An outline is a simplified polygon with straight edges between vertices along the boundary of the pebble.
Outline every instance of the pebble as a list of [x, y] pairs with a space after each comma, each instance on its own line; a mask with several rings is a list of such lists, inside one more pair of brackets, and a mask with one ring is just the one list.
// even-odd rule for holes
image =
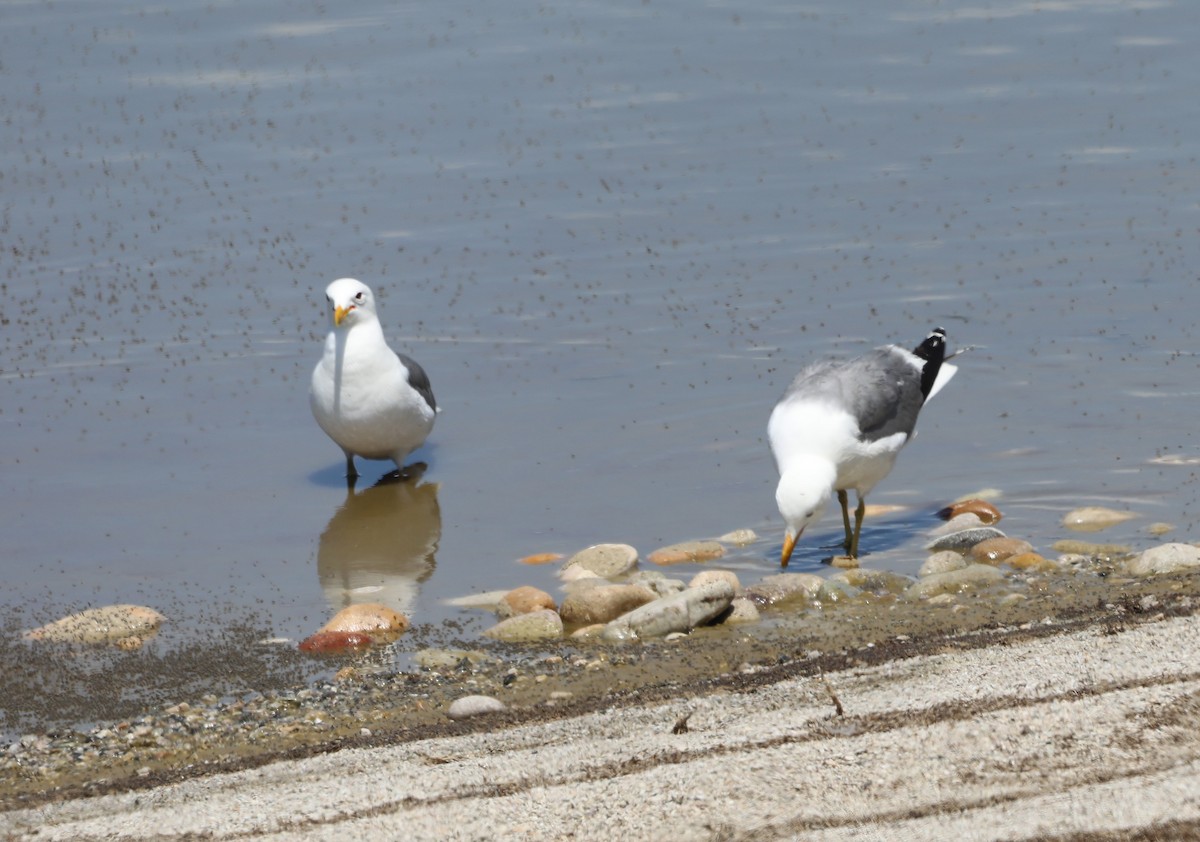
[[644, 570], [636, 573], [629, 577], [628, 583], [641, 585], [652, 591], [660, 597], [683, 591], [687, 586], [682, 580], [666, 577], [662, 572], [654, 570]]
[[739, 546], [745, 546], [754, 543], [759, 537], [755, 531], [747, 528], [733, 530], [718, 537], [716, 540], [728, 544]]
[[638, 558], [637, 549], [627, 544], [611, 543], [593, 545], [573, 555], [563, 566], [562, 573], [577, 567], [591, 572], [603, 578], [613, 578], [626, 574], [636, 565]]
[[1167, 543], [1147, 550], [1128, 562], [1126, 566], [1129, 573], [1138, 576], [1144, 576], [1170, 573], [1200, 567], [1200, 548], [1189, 544], [1177, 543]]
[[333, 630], [335, 631], [319, 631], [301, 641], [298, 645], [300, 651], [317, 654], [343, 652], [347, 650], [369, 647], [373, 641], [371, 636], [365, 632]]
[[545, 553], [531, 554], [518, 559], [518, 563], [529, 565], [541, 565], [550, 563], [561, 560], [564, 556], [561, 553], [547, 552]]
[[822, 605], [830, 605], [849, 600], [858, 595], [862, 590], [850, 585], [844, 581], [831, 577], [824, 581], [815, 596], [815, 600]]
[[377, 603], [350, 604], [339, 611], [323, 626], [318, 630], [318, 634], [338, 632], [351, 633], [365, 633], [373, 635], [394, 636], [401, 634], [408, 628], [409, 624], [407, 617], [384, 605]]
[[930, 530], [928, 534], [932, 537], [937, 537], [971, 529], [987, 526], [976, 513], [967, 512], [955, 516], [945, 523]]
[[911, 585], [913, 580], [908, 577], [888, 571], [865, 568], [860, 568], [852, 570], [841, 571], [830, 576], [828, 581], [844, 583], [861, 591], [868, 591], [877, 595], [888, 594], [899, 594], [903, 592]]
[[958, 570], [929, 575], [920, 579], [907, 589], [905, 596], [911, 598], [927, 598], [943, 594], [952, 594], [997, 583], [1003, 580], [1004, 576], [998, 569], [989, 565], [975, 563]]
[[557, 606], [552, 596], [546, 592], [531, 586], [521, 586], [507, 593], [501, 600], [498, 606], [498, 612], [502, 619], [543, 609], [556, 610]]
[[560, 570], [558, 577], [568, 584], [590, 580], [598, 582], [608, 580], [591, 570], [577, 566]]
[[1054, 543], [1052, 547], [1056, 552], [1063, 553], [1077, 554], [1089, 556], [1117, 556], [1130, 554], [1131, 549], [1128, 545], [1112, 544], [1102, 544], [1070, 539], [1065, 539]]
[[855, 557], [844, 555], [837, 555], [829, 558], [829, 564], [833, 567], [841, 569], [854, 569], [860, 566], [859, 560]]
[[970, 557], [975, 561], [990, 564], [995, 564], [1003, 562], [1009, 557], [1033, 552], [1033, 547], [1029, 542], [1019, 539], [1008, 537], [986, 539], [974, 545], [970, 551]]
[[687, 587], [692, 588], [700, 587], [709, 582], [714, 581], [726, 581], [732, 586], [735, 594], [740, 594], [742, 589], [738, 577], [734, 572], [727, 570], [705, 570], [696, 574], [688, 583]]
[[413, 655], [413, 663], [422, 668], [432, 670], [441, 670], [487, 662], [491, 658], [485, 653], [478, 650], [442, 649], [433, 648], [419, 651]]
[[964, 500], [957, 501], [938, 511], [938, 516], [945, 520], [949, 521], [961, 515], [968, 514], [974, 515], [980, 523], [987, 525], [993, 524], [1001, 520], [1002, 515], [998, 508], [988, 501], [977, 498], [971, 498]]
[[674, 632], [685, 632], [710, 621], [727, 610], [734, 597], [733, 588], [725, 581], [716, 581], [699, 588], [690, 589], [651, 602], [607, 624], [602, 635], [605, 640], [616, 641], [665, 636]]
[[745, 588], [743, 594], [760, 606], [767, 606], [793, 599], [814, 597], [824, 580], [820, 575], [805, 573], [782, 573], [767, 576], [758, 582]]
[[721, 558], [725, 553], [724, 547], [716, 541], [708, 540], [680, 542], [652, 552], [647, 559], [652, 563], [662, 565], [670, 565], [689, 562], [698, 562]]
[[499, 641], [519, 643], [561, 638], [563, 633], [563, 622], [559, 614], [551, 610], [545, 609], [505, 619], [483, 632], [485, 636]]
[[117, 604], [90, 609], [65, 617], [35, 629], [26, 631], [22, 635], [26, 640], [35, 641], [92, 644], [114, 643], [127, 638], [135, 638], [142, 641], [157, 630], [166, 617], [152, 608], [137, 605]]
[[1076, 531], [1098, 531], [1137, 517], [1136, 513], [1103, 507], [1083, 507], [1070, 511], [1063, 517], [1062, 525]]
[[1176, 528], [1173, 524], [1162, 522], [1156, 522], [1146, 526], [1145, 531], [1153, 536], [1159, 536], [1167, 534]]
[[454, 721], [492, 713], [502, 712], [507, 709], [503, 703], [494, 697], [479, 695], [472, 695], [457, 699], [447, 708], [447, 716]]
[[1035, 552], [1024, 552], [1004, 559], [1003, 563], [1015, 569], [1030, 570], [1037, 572], [1042, 572], [1057, 569], [1059, 565]]
[[760, 621], [760, 613], [756, 605], [750, 600], [739, 595], [732, 600], [728, 613], [722, 621], [726, 624], [745, 624], [756, 623]]
[[562, 602], [560, 613], [563, 623], [574, 626], [583, 626], [611, 621], [658, 598], [657, 594], [642, 585], [626, 584], [606, 584], [580, 589], [572, 590]]
[[952, 550], [944, 550], [930, 555], [922, 565], [918, 575], [922, 577], [964, 568], [969, 564], [961, 554]]
[[931, 551], [952, 550], [967, 551], [977, 543], [991, 538], [1006, 537], [1004, 533], [994, 527], [984, 526], [962, 530], [938, 537], [927, 545], [926, 549]]

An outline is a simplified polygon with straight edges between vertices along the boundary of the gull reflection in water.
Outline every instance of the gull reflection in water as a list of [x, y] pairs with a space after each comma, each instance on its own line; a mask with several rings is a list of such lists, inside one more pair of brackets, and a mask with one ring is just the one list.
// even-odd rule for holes
[[420, 472], [412, 472], [406, 481], [383, 481], [356, 494], [351, 486], [344, 503], [334, 515], [319, 540], [317, 567], [321, 588], [335, 610], [357, 603], [382, 603], [411, 618], [420, 584], [433, 573], [441, 531], [441, 521], [436, 484], [420, 483]]

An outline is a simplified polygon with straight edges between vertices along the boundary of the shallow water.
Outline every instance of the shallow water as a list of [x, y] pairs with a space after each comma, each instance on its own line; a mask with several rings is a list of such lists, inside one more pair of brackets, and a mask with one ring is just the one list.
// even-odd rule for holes
[[[768, 412], [795, 370], [818, 353], [849, 354], [888, 340], [914, 346], [935, 323], [947, 326], [952, 346], [977, 345], [923, 416], [919, 435], [869, 501], [909, 507], [864, 529], [866, 564], [915, 574], [934, 509], [965, 492], [997, 487], [1006, 530], [1049, 552], [1065, 510], [1088, 502], [1131, 508], [1142, 516], [1100, 536], [1144, 547], [1150, 521], [1175, 523], [1172, 539], [1195, 540], [1196, 507], [1198, 128], [1189, 8], [1165, 2], [961, 5], [915, 3], [695, 4], [655, 2], [487, 7], [463, 1], [418, 6], [182, 3], [150, 9], [80, 2], [7, 4], [0, 18], [0, 197], [4, 276], [0, 304], [4, 607], [10, 632], [92, 605], [139, 601], [171, 617], [152, 647], [162, 655], [249, 611], [271, 636], [303, 638], [349, 598], [387, 598], [427, 625], [460, 620], [469, 639], [491, 618], [445, 606], [445, 598], [528, 583], [554, 588], [552, 569], [518, 566], [517, 557], [617, 540], [641, 549], [752, 526], [764, 539], [730, 561], [745, 581], [776, 571], [781, 531], [764, 431]], [[306, 385], [328, 323], [323, 286], [348, 274], [375, 286], [389, 338], [425, 366], [444, 411], [419, 458], [430, 465], [418, 488], [369, 490], [390, 464], [367, 463], [359, 494], [347, 502], [341, 454], [309, 417]], [[793, 556], [792, 570], [818, 570], [841, 527], [833, 509]]]

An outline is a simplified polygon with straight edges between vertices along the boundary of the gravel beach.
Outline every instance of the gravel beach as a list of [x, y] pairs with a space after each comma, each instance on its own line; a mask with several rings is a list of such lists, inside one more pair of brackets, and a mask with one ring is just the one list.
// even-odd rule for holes
[[1200, 832], [1200, 675], [1193, 656], [1200, 646], [1195, 574], [1184, 574], [1125, 586], [1122, 598], [1036, 621], [906, 635], [825, 656], [770, 657], [774, 664], [743, 664], [719, 681], [646, 682], [647, 691], [576, 697], [566, 705], [531, 705], [445, 727], [414, 728], [362, 747], [317, 746], [294, 760], [257, 757], [233, 772], [167, 775], [157, 771], [110, 782], [106, 795], [67, 790], [8, 801], [0, 830], [9, 839], [209, 838], [338, 839], [352, 838], [687, 839], [1183, 839]]

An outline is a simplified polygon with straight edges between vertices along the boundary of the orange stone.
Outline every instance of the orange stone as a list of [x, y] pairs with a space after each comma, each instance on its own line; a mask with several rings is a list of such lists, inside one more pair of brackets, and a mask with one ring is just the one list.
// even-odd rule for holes
[[558, 610], [552, 596], [544, 591], [531, 586], [522, 586], [508, 592], [501, 600], [510, 615], [517, 615], [545, 609]]
[[387, 635], [397, 635], [408, 629], [409, 621], [405, 616], [386, 606], [378, 603], [363, 603], [349, 605], [341, 610], [317, 632], [357, 632]]
[[299, 644], [299, 649], [304, 652], [319, 653], [329, 653], [370, 646], [372, 642], [370, 635], [360, 632], [327, 631], [314, 633]]
[[564, 556], [559, 553], [548, 552], [528, 555], [518, 560], [519, 563], [529, 565], [539, 565], [551, 563], [562, 559]]
[[1038, 571], [1055, 569], [1056, 565], [1052, 562], [1036, 552], [1027, 552], [1012, 556], [1004, 560], [1005, 564], [1017, 569]]
[[704, 561], [722, 557], [725, 553], [724, 547], [715, 541], [689, 541], [665, 547], [655, 551], [648, 556], [648, 560], [652, 563], [660, 565], [669, 565], [689, 562]]
[[1007, 537], [997, 537], [984, 540], [973, 546], [970, 552], [971, 557], [976, 561], [989, 564], [997, 564], [1003, 562], [1012, 557], [1033, 552], [1033, 546], [1024, 540]]
[[950, 520], [959, 514], [970, 513], [975, 514], [983, 524], [988, 525], [994, 524], [1002, 518], [1002, 514], [995, 506], [988, 502], [980, 499], [970, 499], [951, 504], [938, 512], [938, 516], [945, 520]]

